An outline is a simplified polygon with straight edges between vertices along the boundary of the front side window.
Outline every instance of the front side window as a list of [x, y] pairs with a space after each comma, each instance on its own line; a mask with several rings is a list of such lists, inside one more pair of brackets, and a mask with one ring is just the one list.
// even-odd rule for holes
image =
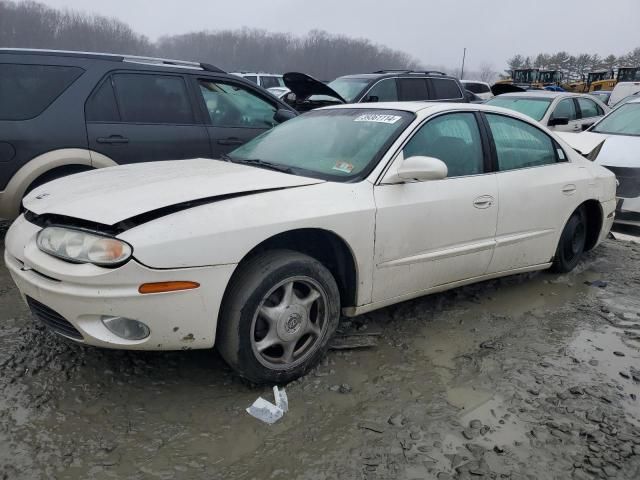
[[199, 80], [199, 87], [209, 115], [211, 125], [215, 126], [224, 127], [270, 128], [276, 125], [274, 118], [277, 108], [272, 104], [264, 100], [248, 90], [238, 85], [216, 82], [209, 80]]
[[578, 98], [578, 102], [581, 112], [581, 118], [590, 118], [600, 116], [604, 113], [600, 107], [596, 103], [589, 99], [585, 98]]
[[510, 109], [526, 115], [539, 122], [545, 115], [551, 103], [551, 99], [539, 98], [516, 97], [504, 96], [497, 96], [487, 102], [485, 104]]
[[437, 100], [457, 99], [462, 98], [462, 94], [456, 82], [452, 80], [446, 79], [434, 78], [430, 78], [431, 85], [433, 90], [432, 99]]
[[392, 78], [388, 79], [385, 79], [379, 82], [367, 93], [365, 101], [389, 102], [398, 101], [398, 94], [397, 89], [396, 80]]
[[79, 77], [85, 71], [79, 67], [46, 65], [0, 64], [0, 120], [24, 120], [33, 118], [39, 115]]
[[406, 101], [425, 101], [429, 99], [426, 80], [422, 78], [403, 78], [399, 79], [401, 95], [401, 100]]
[[244, 78], [249, 81], [250, 81], [255, 84], [258, 84], [258, 77], [256, 76], [246, 76], [242, 77]]
[[509, 117], [493, 114], [486, 114], [496, 149], [499, 171], [505, 171], [553, 164], [557, 162], [557, 156], [555, 144], [551, 138], [539, 129], [525, 122]]
[[640, 136], [640, 103], [629, 103], [617, 108], [595, 125], [590, 131], [597, 133], [620, 135]]
[[484, 158], [480, 133], [474, 113], [454, 113], [440, 116], [427, 122], [413, 137], [405, 147], [403, 151], [405, 159], [415, 156], [423, 156], [432, 157], [442, 160], [448, 167], [448, 177], [454, 177], [481, 174], [484, 170]]
[[568, 118], [569, 122], [577, 119], [577, 112], [575, 106], [574, 100], [570, 98], [561, 100], [556, 107], [551, 117], [552, 119], [559, 118]]
[[112, 78], [119, 107], [122, 122], [129, 123], [170, 124], [194, 124], [194, 118], [185, 83], [182, 77], [147, 74], [130, 74], [114, 74]]
[[291, 173], [337, 181], [346, 181], [364, 177], [379, 161], [391, 144], [416, 116], [404, 111], [373, 109], [340, 109], [315, 110], [290, 120], [260, 135], [229, 154], [231, 161], [250, 164], [272, 164], [282, 168], [289, 168]]

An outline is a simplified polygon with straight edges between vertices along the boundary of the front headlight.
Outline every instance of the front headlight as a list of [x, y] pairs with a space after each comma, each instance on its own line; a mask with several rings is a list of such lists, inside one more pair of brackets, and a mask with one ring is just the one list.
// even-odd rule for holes
[[111, 267], [122, 265], [131, 257], [133, 250], [131, 246], [125, 242], [114, 238], [69, 228], [57, 227], [46, 227], [37, 234], [37, 244], [40, 250], [58, 258], [75, 263], [90, 263], [98, 266]]

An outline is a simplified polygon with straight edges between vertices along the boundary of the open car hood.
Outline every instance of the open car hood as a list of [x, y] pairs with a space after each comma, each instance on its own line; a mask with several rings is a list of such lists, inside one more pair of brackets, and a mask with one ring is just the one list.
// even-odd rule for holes
[[332, 97], [341, 102], [342, 103], [348, 103], [345, 99], [340, 96], [337, 92], [324, 83], [315, 79], [307, 74], [296, 72], [288, 72], [283, 75], [283, 80], [286, 86], [295, 94], [297, 101], [301, 102], [306, 100], [313, 95], [322, 95]]
[[585, 156], [589, 154], [606, 140], [610, 135], [588, 132], [589, 131], [579, 133], [567, 132], [557, 132], [553, 132], [566, 142], [575, 150]]
[[193, 206], [239, 196], [286, 188], [323, 183], [324, 181], [255, 167], [207, 159], [153, 162], [105, 168], [61, 178], [34, 189], [23, 201], [25, 208], [36, 215], [62, 216], [110, 226], [142, 216], [149, 221]]

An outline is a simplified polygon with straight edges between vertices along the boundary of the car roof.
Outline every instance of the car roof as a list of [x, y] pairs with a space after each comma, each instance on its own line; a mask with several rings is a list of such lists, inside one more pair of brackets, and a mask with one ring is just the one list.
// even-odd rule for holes
[[543, 98], [554, 99], [560, 97], [579, 97], [584, 95], [570, 92], [537, 91], [524, 91], [522, 92], [517, 92], [505, 93], [498, 96], [495, 98], [508, 97], [512, 97], [525, 98], [529, 97], [534, 98]]
[[401, 70], [387, 70], [383, 71], [368, 73], [344, 75], [337, 78], [364, 79], [370, 80], [389, 77], [406, 76], [410, 77], [414, 76], [419, 78], [428, 76], [430, 77], [453, 78], [453, 76], [437, 71], [431, 71], [427, 70], [423, 71]]
[[460, 103], [438, 102], [381, 102], [377, 103], [367, 103], [345, 104], [323, 107], [316, 110], [347, 109], [376, 110], [389, 110], [404, 111], [412, 113], [416, 113], [429, 111], [433, 113], [452, 111], [481, 111], [501, 113], [520, 118], [530, 122], [531, 118], [525, 115], [510, 109], [483, 104]]

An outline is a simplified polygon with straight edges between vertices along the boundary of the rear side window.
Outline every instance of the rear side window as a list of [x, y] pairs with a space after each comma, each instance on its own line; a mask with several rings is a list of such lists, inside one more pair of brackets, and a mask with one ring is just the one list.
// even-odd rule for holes
[[490, 93], [491, 91], [488, 85], [487, 85], [480, 83], [464, 83], [465, 88], [473, 93], [477, 94]]
[[39, 115], [85, 71], [79, 67], [44, 65], [0, 64], [0, 120], [24, 120], [33, 118]]
[[557, 156], [556, 147], [552, 139], [539, 129], [522, 121], [504, 116], [492, 114], [486, 114], [496, 148], [499, 170], [503, 171], [547, 165], [557, 163]]
[[111, 78], [107, 78], [93, 94], [86, 103], [86, 121], [91, 122], [119, 122], [120, 118], [112, 85]]
[[584, 98], [578, 98], [578, 102], [580, 109], [582, 118], [590, 118], [600, 116], [604, 114], [603, 110], [594, 102], [592, 100]]
[[244, 76], [245, 79], [252, 82], [256, 84], [258, 83], [258, 79], [257, 76]]
[[122, 122], [129, 123], [174, 124], [194, 124], [194, 118], [187, 92], [185, 83], [182, 77], [144, 74], [116, 74], [112, 76]]
[[449, 79], [431, 78], [430, 80], [432, 88], [432, 99], [437, 100], [454, 99], [458, 99], [462, 98], [462, 93], [460, 89], [455, 81]]
[[400, 96], [402, 101], [424, 101], [429, 99], [426, 80], [422, 78], [403, 78], [399, 79], [400, 89]]
[[268, 88], [281, 87], [283, 83], [279, 77], [273, 76], [262, 76], [261, 79], [261, 86], [266, 89]]

